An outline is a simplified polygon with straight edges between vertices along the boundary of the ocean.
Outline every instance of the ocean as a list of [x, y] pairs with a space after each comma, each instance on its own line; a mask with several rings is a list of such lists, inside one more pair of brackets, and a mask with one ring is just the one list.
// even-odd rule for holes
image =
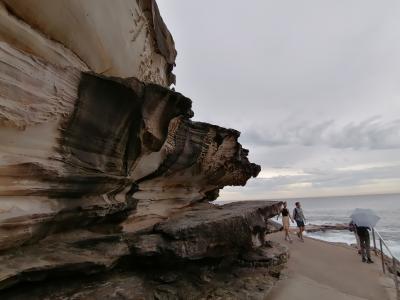
[[[349, 223], [351, 212], [356, 208], [369, 208], [375, 211], [381, 218], [377, 224], [376, 228], [388, 244], [392, 253], [398, 258], [400, 258], [400, 194], [386, 194], [384, 195], [373, 195], [351, 196], [308, 198], [280, 200], [287, 201], [291, 214], [296, 201], [300, 201], [308, 224], [315, 224], [317, 225], [326, 224]], [[339, 242], [349, 244], [355, 244], [355, 238], [352, 232], [346, 230], [344, 231], [330, 231], [324, 232], [308, 233], [307, 236], [322, 240], [333, 242]]]
[[[400, 260], [400, 194], [384, 194], [382, 195], [341, 196], [337, 197], [295, 198], [297, 199], [279, 199], [279, 201], [287, 201], [291, 214], [293, 211], [294, 203], [298, 201], [301, 202], [306, 219], [308, 224], [322, 225], [323, 224], [348, 224], [350, 221], [350, 215], [355, 208], [369, 208], [375, 211], [381, 217], [375, 229], [380, 233], [387, 243], [392, 253]], [[331, 230], [324, 232], [307, 233], [307, 236], [326, 241], [350, 244], [356, 244], [354, 233], [346, 230]], [[215, 204], [224, 204], [233, 201], [216, 201]]]

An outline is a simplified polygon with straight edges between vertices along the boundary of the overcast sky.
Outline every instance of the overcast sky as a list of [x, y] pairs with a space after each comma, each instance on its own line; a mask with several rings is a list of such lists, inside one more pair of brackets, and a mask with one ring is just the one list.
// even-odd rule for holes
[[250, 160], [263, 166], [259, 178], [250, 180], [246, 187], [226, 187], [221, 192], [221, 200], [276, 198], [400, 192], [400, 1], [396, 0], [272, 0], [237, 1], [233, 0], [157, 0], [161, 13], [175, 40], [178, 53], [176, 70], [177, 80], [176, 90], [193, 99], [194, 119], [237, 129], [242, 133], [239, 141], [250, 150]]

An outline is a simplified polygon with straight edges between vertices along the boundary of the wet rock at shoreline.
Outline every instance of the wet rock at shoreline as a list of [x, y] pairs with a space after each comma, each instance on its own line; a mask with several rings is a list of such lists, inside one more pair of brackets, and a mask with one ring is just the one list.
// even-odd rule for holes
[[307, 224], [305, 228], [305, 231], [310, 233], [315, 232], [323, 232], [331, 230], [349, 230], [349, 225], [347, 224], [325, 224], [319, 225], [311, 224]]

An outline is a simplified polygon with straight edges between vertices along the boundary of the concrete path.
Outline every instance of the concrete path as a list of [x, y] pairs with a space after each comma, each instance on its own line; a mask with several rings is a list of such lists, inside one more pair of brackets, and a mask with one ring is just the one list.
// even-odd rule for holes
[[283, 233], [280, 232], [272, 235], [272, 240], [286, 244], [290, 249], [290, 256], [287, 272], [288, 278], [279, 282], [277, 286], [273, 288], [272, 292], [267, 299], [274, 300], [312, 300], [316, 299], [329, 300], [346, 300], [363, 299], [380, 300], [393, 299], [394, 294], [393, 283], [391, 279], [383, 275], [379, 259], [373, 254], [374, 264], [370, 264], [362, 263], [360, 257], [354, 248], [344, 245], [329, 243], [308, 238], [306, 238], [304, 243], [300, 242], [297, 237], [293, 236], [294, 243], [290, 244], [283, 240]]

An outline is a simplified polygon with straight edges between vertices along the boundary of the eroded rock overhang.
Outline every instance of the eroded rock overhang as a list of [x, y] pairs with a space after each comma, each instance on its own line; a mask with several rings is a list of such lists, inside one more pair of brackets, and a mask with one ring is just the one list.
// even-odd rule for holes
[[[109, 217], [126, 216], [125, 211], [134, 211], [130, 225], [149, 216], [155, 221], [167, 217], [174, 210], [194, 202], [215, 199], [219, 189], [227, 185], [244, 185], [249, 178], [258, 174], [260, 167], [248, 161], [247, 152], [237, 141], [239, 134], [236, 130], [222, 128], [214, 125], [192, 121], [191, 100], [181, 94], [156, 84], [142, 82], [135, 78], [108, 77], [90, 72], [84, 72], [72, 67], [60, 67], [16, 49], [4, 42], [0, 42], [1, 120], [0, 134], [2, 142], [1, 148], [0, 173], [1, 180], [0, 197], [2, 241], [0, 248], [8, 248], [45, 235], [46, 231], [59, 230], [70, 226], [79, 227], [100, 219], [104, 221]], [[5, 227], [15, 229], [22, 234], [9, 234]]]
[[[116, 295], [116, 289], [127, 299], [210, 297], [264, 297], [283, 267], [288, 255], [288, 249], [265, 240], [271, 229], [266, 220], [279, 213], [281, 203], [264, 201], [236, 203], [219, 206], [208, 203], [218, 197], [219, 190], [228, 185], [245, 185], [249, 178], [257, 176], [261, 167], [248, 161], [248, 151], [238, 143], [239, 131], [193, 120], [192, 100], [169, 88], [175, 80], [172, 70], [175, 64], [176, 52], [173, 39], [160, 16], [155, 0], [118, 0], [108, 1], [0, 0], [0, 266], [0, 297], [20, 299], [66, 298], [84, 299]], [[17, 283], [43, 281], [47, 284], [33, 284], [27, 294]], [[240, 288], [244, 281], [248, 282], [247, 288]], [[59, 283], [51, 280], [61, 276]]]

